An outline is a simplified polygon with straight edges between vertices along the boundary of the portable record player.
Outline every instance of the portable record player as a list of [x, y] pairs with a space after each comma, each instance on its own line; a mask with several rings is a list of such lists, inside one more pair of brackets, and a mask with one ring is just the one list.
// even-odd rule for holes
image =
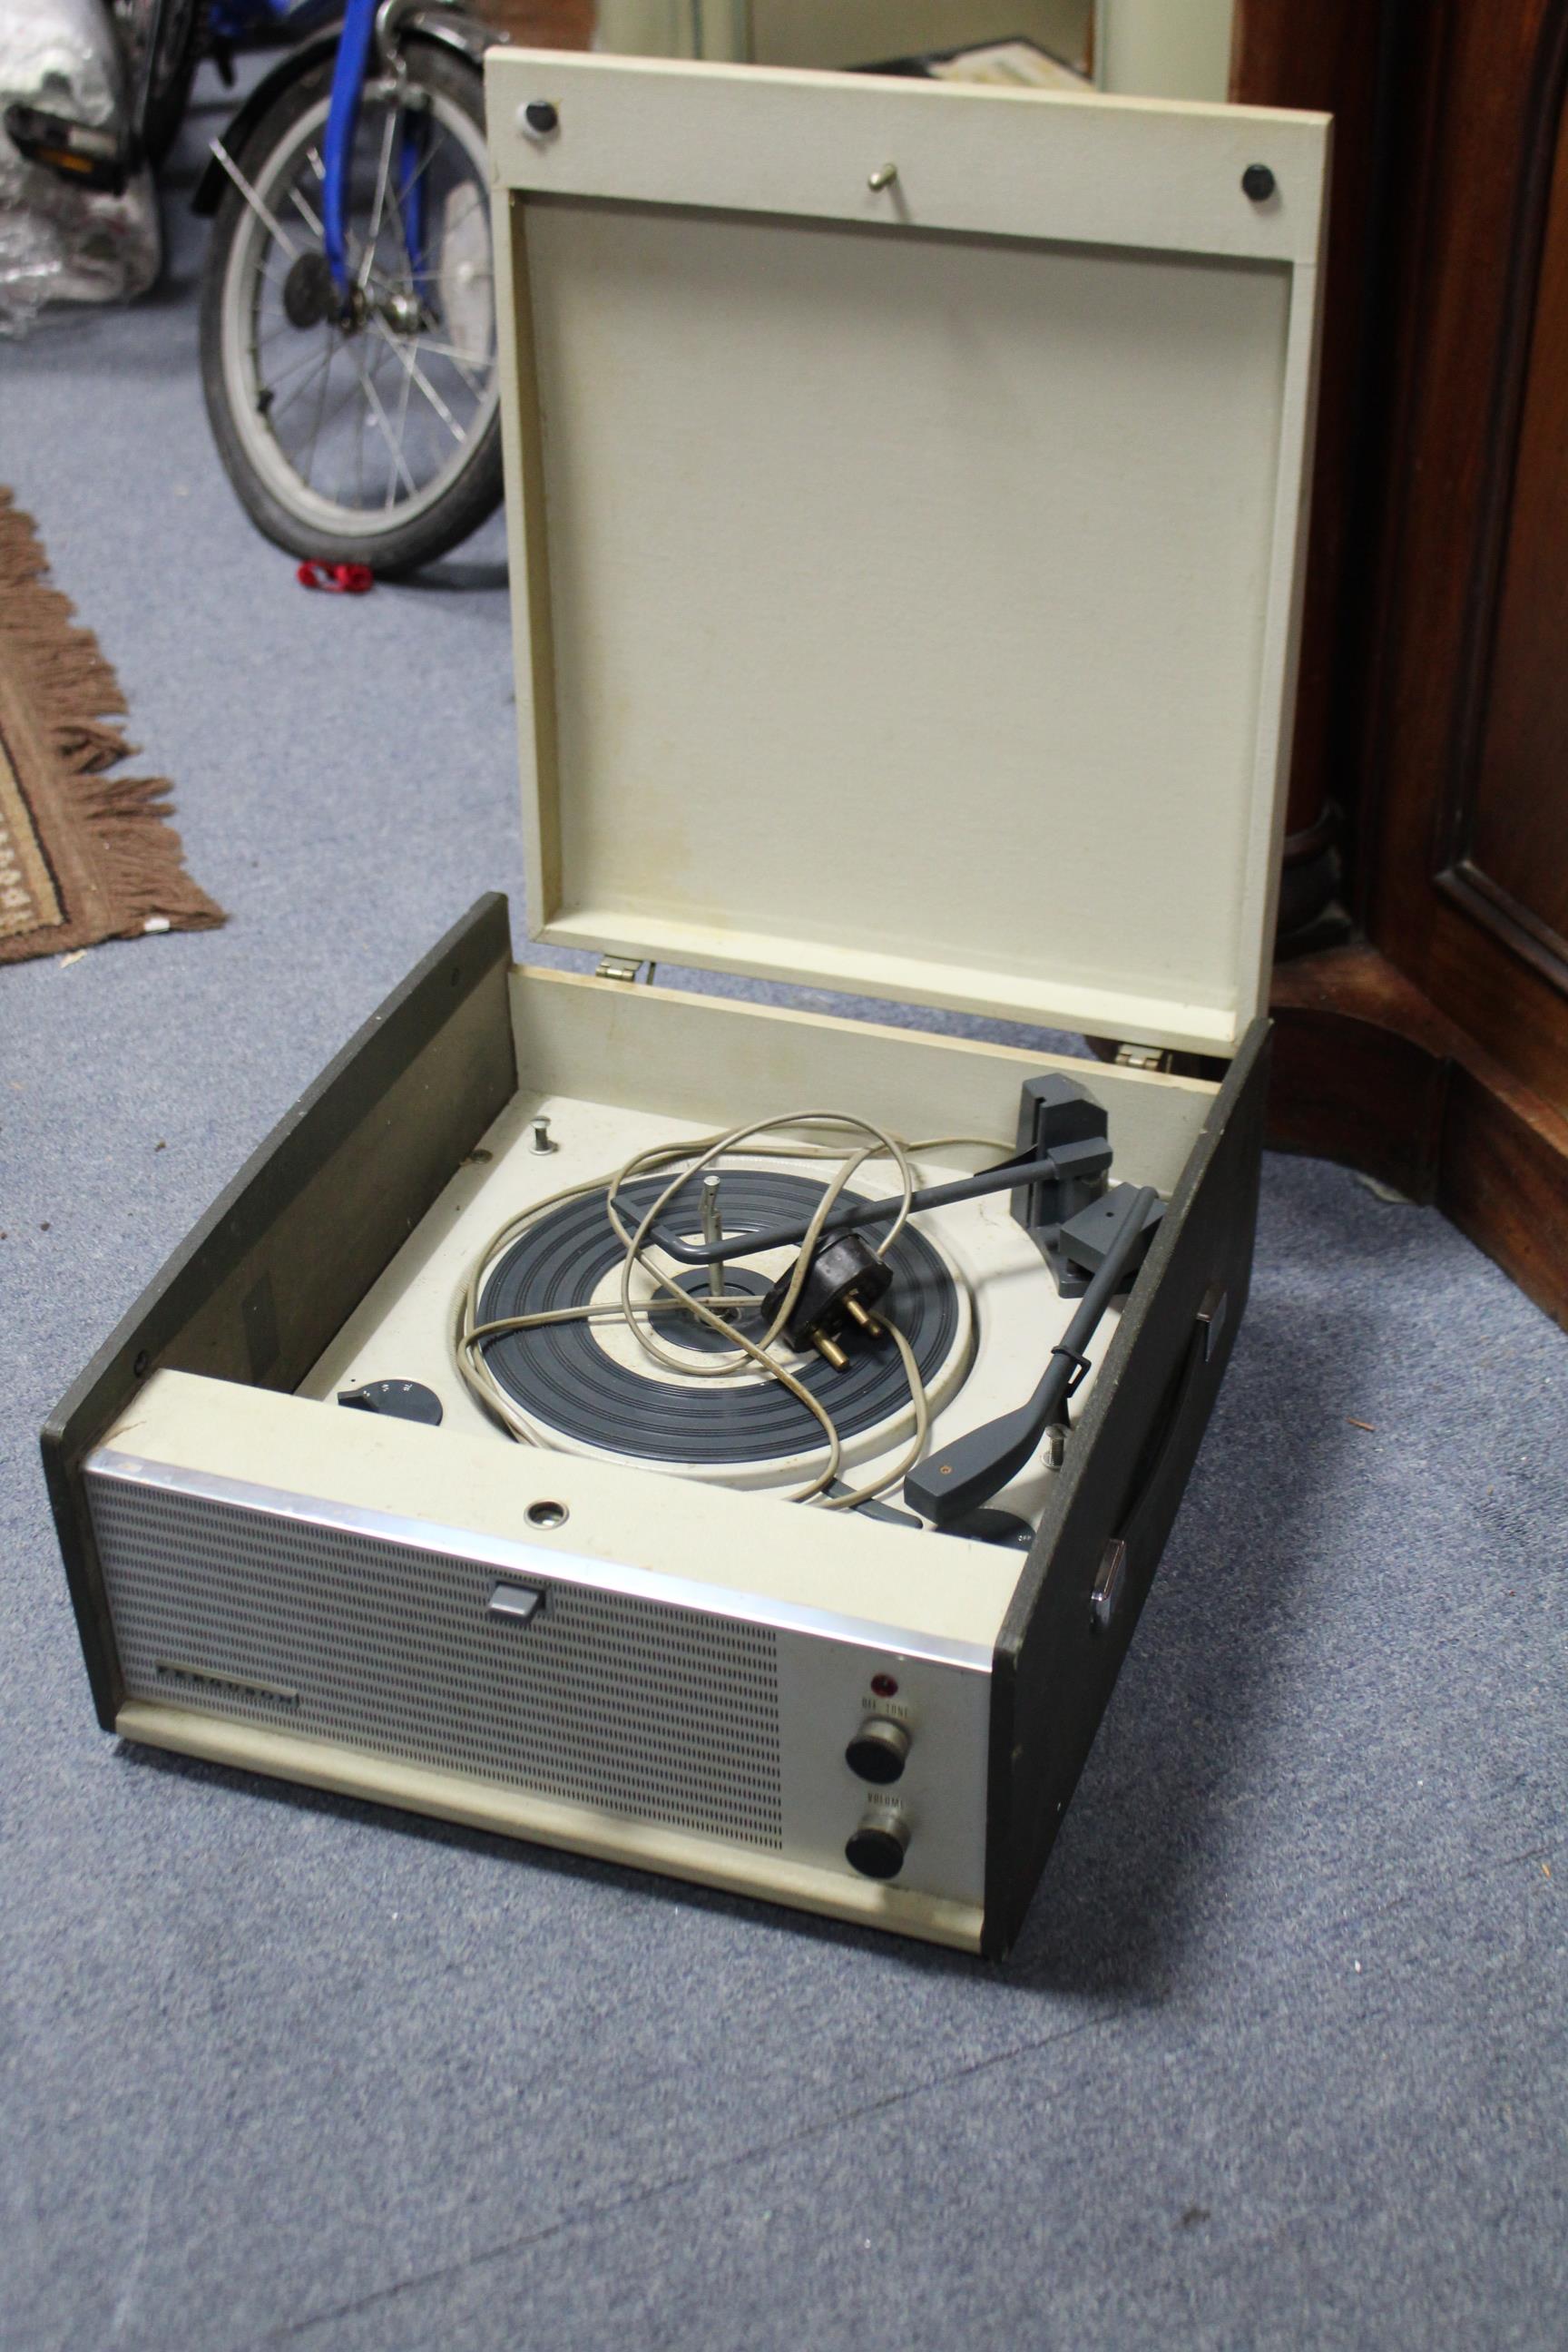
[[[1292, 690], [1328, 132], [1320, 117], [501, 50], [488, 64], [531, 934], [599, 957], [597, 972], [513, 966], [505, 902], [485, 899], [435, 949], [282, 1123], [120, 1328], [45, 1431], [45, 1459], [100, 1720], [126, 1738], [991, 1954], [1016, 1935], [1114, 1682], [1221, 1379], [1249, 1286], [1267, 1055], [1265, 994]], [[957, 1013], [1112, 1040], [1103, 1063], [973, 1041]], [[824, 1015], [808, 991], [896, 1002], [908, 1026]]]

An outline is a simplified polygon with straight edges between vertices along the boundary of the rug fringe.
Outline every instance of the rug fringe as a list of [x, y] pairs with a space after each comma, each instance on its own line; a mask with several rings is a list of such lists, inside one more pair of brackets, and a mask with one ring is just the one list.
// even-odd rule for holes
[[54, 761], [62, 792], [98, 845], [101, 882], [114, 907], [113, 936], [131, 936], [158, 917], [181, 929], [213, 928], [227, 919], [185, 871], [180, 837], [170, 823], [172, 788], [165, 778], [109, 777], [105, 772], [136, 751], [110, 718], [128, 709], [119, 681], [92, 633], [76, 623], [73, 604], [63, 592], [44, 584], [48, 562], [31, 517], [16, 506], [13, 492], [0, 487], [0, 642], [12, 667], [26, 686], [39, 730]]
[[172, 805], [167, 782], [158, 778], [109, 778], [88, 772], [80, 774], [73, 797], [100, 843], [105, 864], [113, 871], [115, 901], [128, 918], [115, 934], [122, 937], [142, 929], [149, 919], [165, 918], [174, 929], [216, 928], [226, 919], [184, 870], [180, 836], [168, 821]]

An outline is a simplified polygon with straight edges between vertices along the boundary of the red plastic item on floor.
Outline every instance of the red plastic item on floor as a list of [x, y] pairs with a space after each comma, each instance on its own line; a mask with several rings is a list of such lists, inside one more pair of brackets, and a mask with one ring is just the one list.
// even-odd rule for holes
[[301, 586], [342, 594], [363, 594], [374, 586], [374, 576], [371, 568], [363, 564], [350, 562], [330, 564], [310, 560], [300, 562], [296, 577]]

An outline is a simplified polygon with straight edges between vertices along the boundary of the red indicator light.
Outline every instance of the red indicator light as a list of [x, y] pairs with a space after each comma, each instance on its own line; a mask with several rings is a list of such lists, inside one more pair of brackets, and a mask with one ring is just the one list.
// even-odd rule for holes
[[879, 1673], [871, 1677], [870, 1689], [878, 1697], [889, 1698], [895, 1696], [899, 1689], [899, 1683], [895, 1677], [886, 1673]]

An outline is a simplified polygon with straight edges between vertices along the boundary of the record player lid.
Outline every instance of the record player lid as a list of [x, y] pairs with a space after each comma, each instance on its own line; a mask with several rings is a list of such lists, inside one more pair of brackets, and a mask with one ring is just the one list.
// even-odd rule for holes
[[1327, 142], [1326, 117], [500, 49], [487, 62], [491, 148], [500, 189], [497, 267], [531, 929], [538, 940], [1224, 1055], [1266, 993], [1291, 709]]

